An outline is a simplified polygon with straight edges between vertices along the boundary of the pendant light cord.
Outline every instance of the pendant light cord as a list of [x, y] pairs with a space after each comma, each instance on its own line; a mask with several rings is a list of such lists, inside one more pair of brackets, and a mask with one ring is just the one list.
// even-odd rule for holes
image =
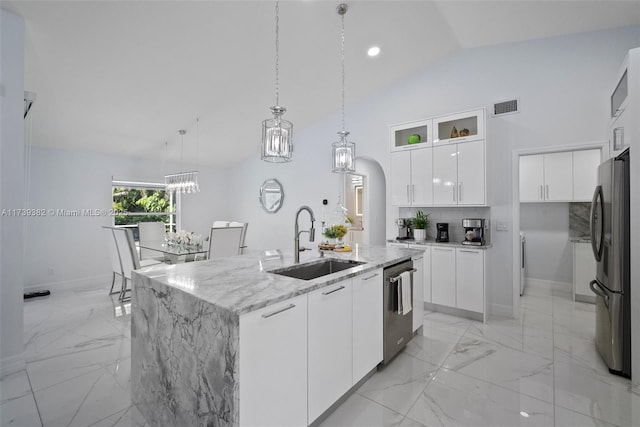
[[276, 106], [279, 106], [279, 2], [280, 1], [276, 0], [275, 13], [275, 22], [276, 26], [275, 31], [275, 84], [276, 102]]
[[341, 50], [342, 78], [342, 130], [345, 131], [345, 33], [344, 16], [344, 12], [341, 16], [341, 22], [342, 26], [341, 33]]

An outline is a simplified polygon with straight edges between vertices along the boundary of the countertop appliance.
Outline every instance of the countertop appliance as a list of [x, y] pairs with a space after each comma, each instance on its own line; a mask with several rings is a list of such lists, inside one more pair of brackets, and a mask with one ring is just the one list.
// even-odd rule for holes
[[403, 218], [400, 218], [395, 221], [398, 227], [398, 235], [397, 240], [405, 240], [413, 238], [413, 232], [411, 226], [411, 220]]
[[436, 242], [449, 242], [449, 238], [448, 223], [437, 223], [436, 226], [437, 231], [436, 234]]
[[630, 229], [629, 150], [627, 149], [618, 156], [607, 160], [598, 167], [598, 182], [594, 194], [591, 209], [591, 242], [597, 266], [595, 280], [590, 282], [590, 288], [596, 295], [596, 348], [612, 373], [631, 378], [631, 324], [630, 301]]
[[470, 245], [481, 246], [485, 244], [484, 233], [485, 219], [462, 219], [462, 226], [465, 230], [465, 238], [461, 243], [465, 245]]
[[383, 290], [384, 294], [383, 298], [384, 310], [383, 317], [384, 321], [383, 334], [383, 364], [390, 362], [405, 345], [410, 341], [413, 336], [413, 314], [411, 310], [402, 314], [402, 293], [398, 286], [406, 286], [406, 283], [401, 283], [401, 275], [406, 272], [410, 273], [410, 278], [409, 282], [411, 299], [413, 296], [413, 274], [415, 271], [412, 260], [408, 260], [385, 268], [383, 272]]

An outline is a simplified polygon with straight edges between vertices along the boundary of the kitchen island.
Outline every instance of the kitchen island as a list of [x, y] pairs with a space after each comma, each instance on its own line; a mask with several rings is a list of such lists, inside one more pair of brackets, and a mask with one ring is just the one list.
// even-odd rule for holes
[[[231, 426], [260, 424], [269, 425], [269, 416], [280, 425], [309, 425], [338, 398], [381, 361], [382, 313], [382, 268], [407, 260], [420, 252], [397, 248], [355, 246], [350, 253], [329, 253], [324, 257], [350, 260], [364, 263], [348, 269], [310, 280], [302, 280], [268, 272], [294, 265], [292, 253], [274, 261], [260, 262], [256, 255], [248, 255], [184, 264], [147, 267], [133, 273], [131, 367], [132, 401], [151, 425], [174, 425], [189, 426], [204, 425]], [[338, 360], [329, 360], [336, 355], [349, 355], [342, 377], [348, 380], [340, 390], [325, 390], [333, 384], [318, 363], [340, 364]], [[349, 347], [321, 355], [329, 342], [341, 334]], [[332, 296], [332, 306], [317, 310], [312, 301], [315, 296]], [[345, 314], [334, 330], [319, 331], [315, 324], [328, 325], [340, 318], [341, 313]], [[318, 252], [302, 253], [301, 263], [317, 261]], [[325, 376], [316, 388], [312, 376], [315, 371]], [[363, 298], [373, 298], [371, 305]], [[268, 319], [270, 329], [264, 329]]]

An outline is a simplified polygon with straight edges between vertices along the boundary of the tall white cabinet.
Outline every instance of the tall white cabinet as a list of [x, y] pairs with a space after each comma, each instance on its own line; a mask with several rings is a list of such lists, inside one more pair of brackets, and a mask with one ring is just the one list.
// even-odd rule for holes
[[429, 205], [433, 203], [432, 182], [432, 152], [431, 148], [424, 147], [411, 150], [401, 151], [391, 153], [391, 198], [393, 206], [410, 206], [414, 205], [419, 206]]

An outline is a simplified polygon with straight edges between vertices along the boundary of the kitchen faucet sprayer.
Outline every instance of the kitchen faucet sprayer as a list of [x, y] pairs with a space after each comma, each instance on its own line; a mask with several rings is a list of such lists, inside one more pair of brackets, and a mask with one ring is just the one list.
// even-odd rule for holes
[[[301, 233], [305, 232], [309, 232], [309, 241], [313, 242], [315, 238], [315, 230], [314, 225], [315, 219], [313, 211], [309, 206], [304, 205], [300, 207], [296, 213], [294, 235], [295, 233], [294, 244], [294, 253], [295, 263], [299, 263], [299, 253], [307, 248], [300, 248], [299, 243], [299, 237]], [[308, 230], [304, 230], [300, 231], [298, 222], [300, 213], [305, 210], [309, 213], [311, 222], [311, 228]]]

